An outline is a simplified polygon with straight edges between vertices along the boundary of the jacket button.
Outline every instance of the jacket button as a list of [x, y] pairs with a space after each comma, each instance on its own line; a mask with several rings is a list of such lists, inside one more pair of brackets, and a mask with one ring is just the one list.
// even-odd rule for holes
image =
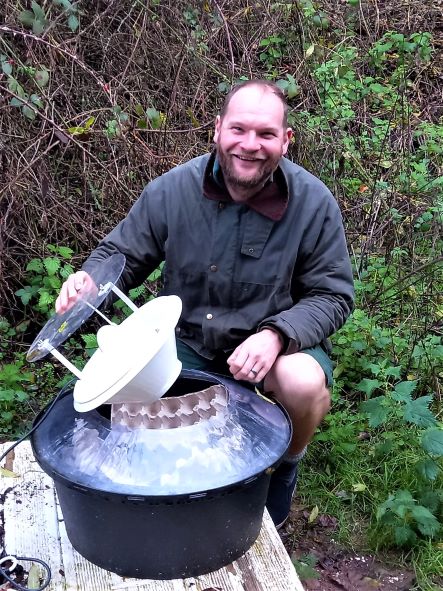
[[250, 254], [254, 253], [254, 248], [249, 248], [248, 251]]
[[209, 321], [210, 320], [213, 318], [213, 315], [209, 313], [206, 315], [206, 317]]
[[215, 265], [211, 265], [210, 268], [210, 269], [212, 272], [216, 272], [218, 269], [219, 268]]
[[225, 207], [225, 203], [221, 202], [218, 203], [218, 208], [219, 210], [223, 210]]

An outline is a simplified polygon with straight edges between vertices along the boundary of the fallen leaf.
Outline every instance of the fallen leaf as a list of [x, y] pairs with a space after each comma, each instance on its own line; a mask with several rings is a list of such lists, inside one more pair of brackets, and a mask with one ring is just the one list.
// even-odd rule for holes
[[309, 516], [308, 521], [310, 523], [312, 523], [317, 519], [319, 512], [318, 506], [316, 504], [312, 510]]
[[0, 474], [5, 477], [14, 478], [18, 478], [20, 475], [10, 470], [0, 467]]

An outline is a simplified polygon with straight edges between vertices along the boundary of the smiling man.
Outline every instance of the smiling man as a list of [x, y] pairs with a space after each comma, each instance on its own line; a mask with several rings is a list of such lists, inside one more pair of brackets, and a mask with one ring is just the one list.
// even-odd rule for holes
[[227, 97], [215, 124], [215, 150], [177, 167], [149, 183], [125, 219], [101, 241], [79, 272], [72, 275], [63, 286], [55, 308], [61, 312], [67, 309], [88, 285], [90, 264], [118, 252], [125, 254], [127, 262], [119, 286], [126, 291], [139, 284], [164, 260], [162, 295], [177, 294], [183, 301], [183, 312], [177, 328], [177, 350], [184, 367], [222, 373], [257, 386], [280, 401], [288, 411], [293, 425], [293, 436], [288, 454], [272, 477], [266, 506], [278, 527], [287, 519], [296, 484], [298, 463], [315, 431], [329, 409], [332, 374], [328, 337], [344, 323], [353, 306], [353, 282], [341, 217], [337, 203], [323, 183], [304, 169], [284, 158], [293, 132], [287, 125], [287, 105], [280, 89], [268, 80], [254, 80], [234, 87]]

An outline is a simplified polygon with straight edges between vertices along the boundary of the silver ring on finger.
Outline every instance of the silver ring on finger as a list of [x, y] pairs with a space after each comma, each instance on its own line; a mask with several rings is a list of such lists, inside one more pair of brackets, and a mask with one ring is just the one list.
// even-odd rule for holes
[[255, 378], [257, 376], [259, 372], [253, 369], [251, 369], [250, 372], [251, 373], [254, 375]]

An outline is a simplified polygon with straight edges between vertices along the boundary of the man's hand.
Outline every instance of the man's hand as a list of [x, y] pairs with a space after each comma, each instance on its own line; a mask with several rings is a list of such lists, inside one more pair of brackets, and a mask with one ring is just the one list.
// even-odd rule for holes
[[55, 304], [56, 312], [60, 314], [65, 312], [71, 308], [75, 303], [76, 301], [98, 289], [90, 275], [83, 271], [78, 271], [77, 273], [71, 274], [63, 284]]
[[278, 333], [270, 329], [263, 329], [263, 330], [249, 337], [241, 344], [237, 347], [227, 361], [231, 373], [236, 380], [245, 380], [257, 383], [264, 379], [264, 378], [271, 368], [282, 349], [283, 345], [282, 340]]

